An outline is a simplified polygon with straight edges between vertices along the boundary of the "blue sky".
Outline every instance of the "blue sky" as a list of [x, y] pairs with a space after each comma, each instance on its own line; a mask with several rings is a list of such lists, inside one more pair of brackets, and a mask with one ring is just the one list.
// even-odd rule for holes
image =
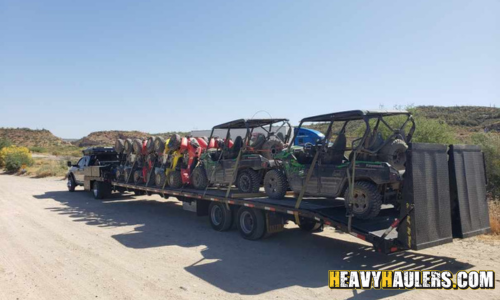
[[47, 128], [60, 137], [77, 138], [97, 130], [137, 130], [156, 132], [178, 130], [207, 129], [216, 124], [242, 117], [250, 118], [256, 111], [265, 110], [274, 117], [288, 117], [295, 123], [305, 116], [344, 110], [377, 108], [381, 105], [390, 108], [396, 105], [500, 105], [500, 1], [332, 1], [206, 1], [159, 1], [20, 1], [0, 0], [0, 127]]

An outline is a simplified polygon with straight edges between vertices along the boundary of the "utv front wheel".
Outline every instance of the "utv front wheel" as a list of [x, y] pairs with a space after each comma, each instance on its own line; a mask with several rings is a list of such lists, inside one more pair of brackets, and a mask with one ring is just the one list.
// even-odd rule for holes
[[243, 193], [255, 193], [259, 191], [260, 187], [260, 180], [259, 176], [257, 172], [251, 169], [244, 169], [246, 170], [241, 170], [239, 173], [236, 181], [237, 185], [239, 191]]
[[271, 170], [267, 172], [264, 178], [264, 188], [267, 195], [272, 199], [281, 199], [285, 196], [287, 189], [287, 183], [286, 178], [284, 174], [278, 170]]
[[162, 169], [159, 173], [155, 174], [155, 186], [158, 187], [163, 187], [165, 183], [166, 177], [166, 176]]
[[204, 167], [197, 167], [193, 170], [192, 177], [192, 184], [194, 188], [200, 190], [204, 190], [208, 185], [208, 180], [205, 169]]
[[[350, 187], [348, 187], [345, 196], [345, 203], [347, 210], [351, 209], [351, 213], [357, 218], [362, 219], [371, 219], [377, 216], [381, 210], [382, 200], [382, 195], [378, 191], [377, 186], [373, 183], [365, 181], [359, 181], [355, 183], [353, 189], [353, 197], [351, 197], [350, 192]], [[351, 208], [349, 207], [351, 202], [352, 204]]]

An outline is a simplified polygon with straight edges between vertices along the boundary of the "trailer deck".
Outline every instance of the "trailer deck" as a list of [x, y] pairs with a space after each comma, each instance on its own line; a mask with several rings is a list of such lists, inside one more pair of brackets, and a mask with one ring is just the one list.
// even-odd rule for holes
[[344, 199], [307, 198], [303, 199], [298, 209], [295, 208], [296, 203], [296, 199], [290, 197], [280, 200], [274, 200], [267, 197], [262, 192], [262, 196], [242, 197], [237, 193], [231, 193], [227, 199], [225, 196], [226, 192], [219, 189], [208, 189], [206, 192], [190, 188], [179, 189], [148, 187], [144, 185], [128, 184], [120, 182], [111, 182], [113, 188], [119, 187], [134, 191], [137, 190], [165, 196], [183, 197], [194, 200], [201, 200], [221, 202], [231, 205], [239, 205], [274, 212], [281, 213], [285, 215], [296, 216], [308, 219], [312, 219], [325, 225], [330, 226], [348, 233], [356, 237], [371, 243], [377, 251], [387, 253], [409, 249], [397, 241], [397, 234], [394, 229], [384, 236], [395, 223], [399, 217], [399, 212], [390, 205], [384, 206], [380, 214], [376, 218], [368, 220], [363, 220], [352, 218], [351, 228], [349, 230], [349, 219], [346, 214]]

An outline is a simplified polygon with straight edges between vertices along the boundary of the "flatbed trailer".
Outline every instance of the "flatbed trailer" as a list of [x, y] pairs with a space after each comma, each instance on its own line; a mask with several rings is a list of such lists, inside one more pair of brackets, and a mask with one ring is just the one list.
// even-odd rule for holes
[[[153, 187], [148, 184], [132, 184], [113, 180], [109, 167], [89, 167], [85, 174], [85, 190], [94, 190], [94, 196], [103, 195], [102, 189], [135, 192], [139, 194], [157, 194], [163, 197], [176, 197], [200, 216], [210, 216], [209, 209], [212, 203], [221, 203], [234, 215], [235, 211], [243, 207], [262, 214], [266, 233], [271, 234], [281, 231], [287, 221], [300, 222], [314, 222], [323, 226], [330, 226], [372, 244], [376, 252], [389, 253], [410, 249], [417, 250], [451, 242], [454, 237], [463, 238], [489, 232], [488, 207], [486, 201], [484, 166], [484, 158], [479, 148], [471, 146], [426, 144], [410, 144], [407, 160], [407, 168], [404, 180], [404, 189], [400, 207], [385, 205], [379, 215], [373, 219], [363, 220], [352, 217], [347, 213], [343, 199], [305, 198], [300, 202], [292, 196], [279, 200], [270, 199], [264, 193], [244, 194], [213, 188], [203, 191], [187, 187], [178, 189]], [[233, 218], [235, 222], [241, 221]]]

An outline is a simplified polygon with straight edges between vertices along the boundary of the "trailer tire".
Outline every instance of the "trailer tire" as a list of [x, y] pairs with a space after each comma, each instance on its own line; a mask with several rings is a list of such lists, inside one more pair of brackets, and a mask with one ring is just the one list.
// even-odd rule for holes
[[68, 191], [70, 192], [74, 192], [77, 185], [73, 175], [74, 174], [70, 174], [68, 177], [68, 183], [67, 181]]
[[252, 169], [243, 169], [238, 172], [237, 181], [236, 179], [238, 190], [243, 193], [256, 193], [259, 191], [260, 187], [260, 178], [258, 173]]
[[204, 167], [203, 166], [199, 166], [194, 169], [192, 175], [192, 184], [195, 189], [202, 190], [206, 189], [208, 185], [208, 180], [206, 172]]
[[225, 203], [217, 202], [212, 202], [209, 206], [209, 221], [213, 229], [217, 231], [225, 231], [229, 230], [232, 226], [233, 222], [233, 218], [232, 211], [226, 207]]
[[145, 191], [138, 190], [134, 190], [134, 194], [137, 196], [145, 195]]
[[288, 185], [287, 184], [287, 180], [285, 174], [278, 170], [274, 169], [267, 172], [264, 178], [264, 188], [267, 195], [272, 199], [283, 199], [286, 193]]
[[111, 188], [110, 185], [103, 182], [98, 181], [94, 181], [93, 185], [92, 183], [92, 188], [93, 194], [95, 199], [103, 199], [108, 196], [111, 192]]
[[168, 183], [170, 187], [175, 188], [181, 188], [182, 186], [182, 179], [181, 172], [177, 170], [169, 173]]
[[265, 236], [266, 230], [266, 223], [264, 213], [262, 210], [254, 209], [243, 206], [238, 210], [237, 217], [237, 223], [238, 229], [241, 235], [244, 239], [251, 240], [256, 240], [260, 239]]
[[384, 146], [380, 151], [379, 158], [383, 161], [388, 162], [392, 166], [398, 170], [404, 170], [406, 161], [406, 152], [409, 146], [401, 139], [396, 139]]
[[[377, 187], [374, 183], [366, 181], [358, 181], [354, 183], [353, 191], [354, 191], [355, 200], [353, 204], [353, 208], [351, 213], [358, 219], [371, 219], [377, 216], [381, 210], [382, 202], [382, 195], [378, 191]], [[345, 204], [347, 209], [349, 209], [349, 202], [351, 201], [350, 192], [350, 188], [348, 187], [345, 194]]]
[[309, 220], [304, 219], [300, 219], [300, 224], [298, 225], [301, 230], [308, 232], [318, 232], [322, 231], [322, 227], [323, 227], [321, 223]]

